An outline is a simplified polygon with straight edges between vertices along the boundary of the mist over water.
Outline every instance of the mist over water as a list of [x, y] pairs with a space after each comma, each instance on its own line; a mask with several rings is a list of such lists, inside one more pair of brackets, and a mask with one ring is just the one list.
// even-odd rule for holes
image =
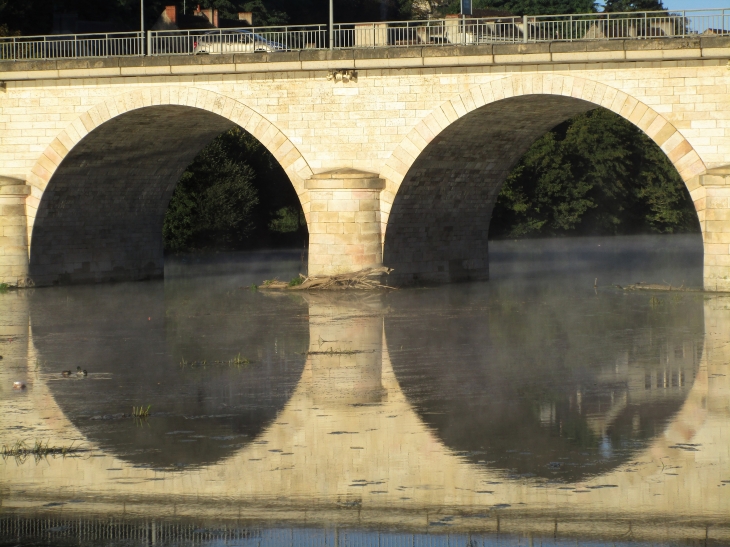
[[[712, 293], [624, 291], [621, 287], [638, 282], [702, 286], [702, 242], [698, 235], [490, 242], [490, 281], [382, 292], [268, 292], [250, 288], [268, 278], [290, 279], [302, 271], [301, 250], [177, 257], [167, 261], [165, 281], [40, 289], [0, 294], [0, 445], [47, 440], [51, 446], [77, 446], [84, 451], [56, 457], [5, 457], [0, 460], [0, 544], [94, 544], [319, 545], [627, 545], [724, 544], [730, 541], [730, 375], [727, 342], [730, 331], [730, 299]], [[132, 418], [132, 406], [152, 406], [148, 418]], [[61, 375], [78, 367], [89, 375]], [[12, 390], [14, 380], [26, 383], [26, 390]]]

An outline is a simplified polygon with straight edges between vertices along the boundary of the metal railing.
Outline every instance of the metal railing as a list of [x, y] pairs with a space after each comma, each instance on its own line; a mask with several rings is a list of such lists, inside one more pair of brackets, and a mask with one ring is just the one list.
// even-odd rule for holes
[[334, 32], [335, 48], [361, 48], [490, 44], [507, 43], [528, 43], [558, 41], [598, 40], [730, 35], [730, 10], [702, 10], [613, 13], [603, 13], [487, 18], [454, 17], [439, 20], [390, 22], [335, 25]]
[[139, 32], [121, 33], [85, 34], [47, 36], [24, 36], [0, 38], [0, 60], [13, 60], [17, 61], [59, 59], [92, 58], [119, 56], [139, 56], [144, 55], [144, 35]]
[[[730, 9], [703, 10], [575, 14], [559, 15], [487, 18], [456, 17], [434, 20], [338, 24], [333, 26], [332, 45], [337, 49], [524, 43], [556, 41], [653, 39], [663, 37], [730, 36]], [[329, 48], [329, 32], [326, 25], [252, 27], [187, 31], [175, 30], [126, 33], [18, 37], [0, 38], [0, 60], [31, 60], [153, 55], [184, 55], [294, 51], [310, 49], [320, 50]]]
[[148, 38], [148, 51], [150, 55], [175, 55], [245, 53], [285, 51], [293, 51], [307, 49], [327, 49], [327, 25], [311, 25], [306, 26], [254, 27], [181, 31], [177, 30], [167, 31], [150, 31]]

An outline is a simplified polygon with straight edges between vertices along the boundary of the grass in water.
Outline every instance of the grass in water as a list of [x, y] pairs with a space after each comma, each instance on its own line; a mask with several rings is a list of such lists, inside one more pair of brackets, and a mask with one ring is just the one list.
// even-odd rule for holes
[[9, 284], [5, 283], [0, 283], [0, 294], [2, 294], [7, 293], [10, 289], [11, 288]]
[[136, 418], [145, 418], [149, 417], [151, 405], [147, 405], [147, 407], [141, 406], [137, 407], [133, 406], [132, 409], [132, 415]]
[[75, 447], [73, 442], [68, 446], [52, 446], [49, 441], [36, 440], [33, 445], [28, 445], [24, 440], [19, 440], [11, 445], [3, 445], [0, 448], [0, 455], [4, 460], [11, 456], [22, 463], [27, 457], [32, 456], [37, 460], [50, 456], [54, 457], [59, 456], [64, 457], [68, 455], [86, 451], [79, 447]]
[[307, 355], [351, 355], [365, 353], [374, 353], [376, 350], [348, 350], [336, 349], [330, 348], [329, 350], [321, 351], [311, 351], [304, 353]]
[[217, 367], [242, 368], [251, 364], [250, 360], [244, 357], [243, 358], [240, 353], [236, 357], [227, 361], [214, 361], [208, 362], [207, 360], [195, 361], [188, 361], [183, 358], [180, 363], [180, 368], [203, 369]]
[[304, 282], [304, 278], [302, 276], [298, 276], [294, 278], [288, 283], [289, 288], [290, 287], [297, 286], [302, 284]]

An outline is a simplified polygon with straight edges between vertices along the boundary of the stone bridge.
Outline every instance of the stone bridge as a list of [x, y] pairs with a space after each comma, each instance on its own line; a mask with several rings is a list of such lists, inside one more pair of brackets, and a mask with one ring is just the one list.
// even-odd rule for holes
[[163, 275], [162, 222], [171, 193], [183, 170], [206, 143], [228, 128], [239, 126], [260, 140], [285, 170], [301, 201], [310, 233], [309, 274], [332, 274], [384, 263], [394, 268], [399, 281], [425, 280], [439, 282], [488, 278], [488, 232], [492, 207], [507, 173], [536, 138], [571, 116], [601, 106], [633, 122], [661, 147], [684, 180], [694, 201], [704, 237], [706, 289], [730, 290], [730, 102], [728, 95], [730, 40], [721, 36], [561, 43], [333, 50], [194, 56], [167, 56], [0, 63], [0, 282], [20, 285], [145, 279]]

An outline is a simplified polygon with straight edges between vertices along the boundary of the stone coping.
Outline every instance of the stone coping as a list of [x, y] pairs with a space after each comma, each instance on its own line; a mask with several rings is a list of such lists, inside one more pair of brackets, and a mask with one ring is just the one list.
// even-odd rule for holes
[[30, 186], [24, 185], [23, 186], [17, 185], [11, 185], [7, 186], [0, 186], [0, 196], [26, 196], [30, 195], [31, 191]]
[[661, 38], [642, 40], [609, 40], [507, 44], [492, 44], [473, 46], [438, 46], [371, 48], [339, 50], [306, 50], [289, 52], [224, 54], [218, 55], [178, 55], [37, 61], [0, 61], [0, 81], [73, 78], [199, 74], [350, 69], [382, 69], [395, 68], [566, 63], [723, 59], [730, 59], [730, 37], [694, 37], [690, 38]]
[[350, 190], [381, 190], [385, 188], [385, 181], [376, 173], [367, 172], [349, 168], [343, 168], [316, 174], [305, 182], [305, 188], [315, 190], [335, 189]]
[[23, 179], [5, 176], [0, 176], [0, 187], [13, 186], [21, 186], [26, 184], [26, 181]]

